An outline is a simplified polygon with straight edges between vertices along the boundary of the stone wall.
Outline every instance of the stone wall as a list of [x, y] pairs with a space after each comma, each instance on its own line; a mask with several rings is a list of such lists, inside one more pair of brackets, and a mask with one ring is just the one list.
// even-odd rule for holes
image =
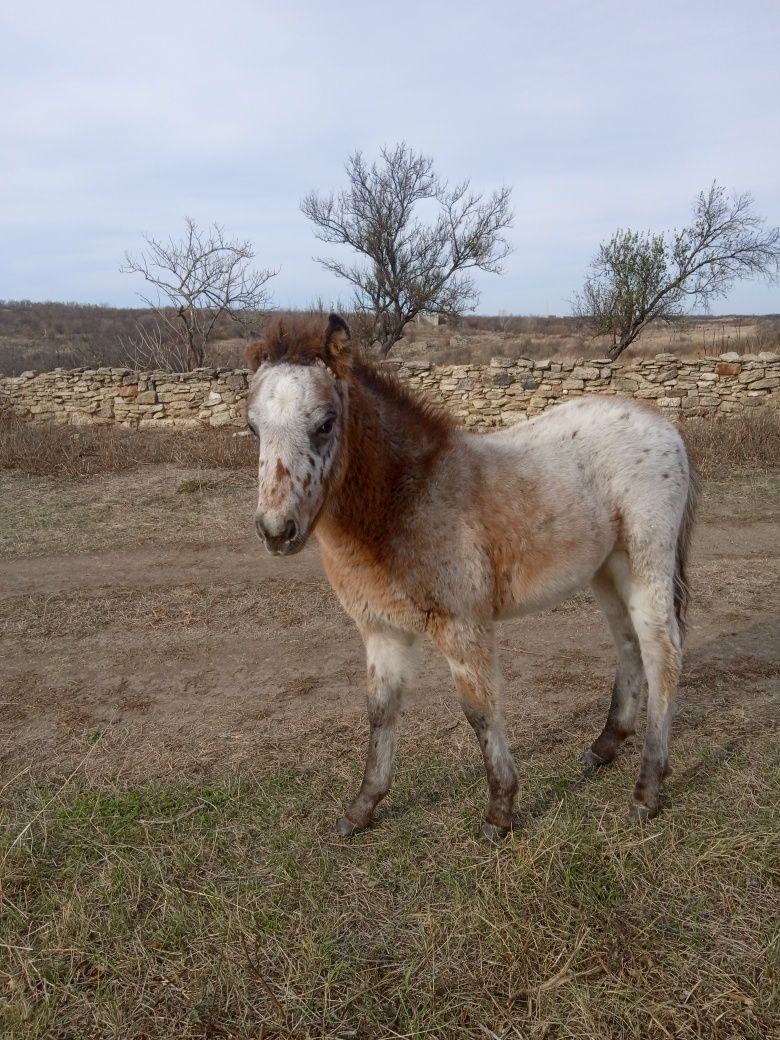
[[780, 355], [765, 353], [750, 357], [729, 353], [716, 358], [682, 359], [672, 354], [660, 354], [651, 359], [612, 362], [605, 358], [571, 361], [493, 359], [489, 366], [434, 366], [424, 363], [386, 362], [395, 365], [402, 377], [446, 404], [466, 425], [488, 427], [509, 425], [540, 412], [562, 400], [587, 393], [622, 394], [653, 402], [661, 411], [673, 418], [701, 416], [733, 417], [766, 405], [780, 408]]
[[[490, 427], [508, 425], [540, 412], [557, 402], [586, 393], [621, 393], [652, 402], [672, 418], [699, 416], [731, 417], [767, 407], [780, 408], [780, 358], [777, 354], [739, 355], [732, 353], [715, 358], [681, 359], [671, 354], [660, 354], [649, 360], [611, 362], [605, 358], [571, 361], [493, 359], [489, 365], [437, 365], [389, 360], [384, 364], [413, 386], [445, 404], [470, 427]], [[9, 407], [22, 418], [66, 424], [114, 424], [136, 428], [243, 427], [249, 372], [203, 368], [190, 373], [142, 372], [109, 368], [31, 372], [0, 380], [0, 408]]]

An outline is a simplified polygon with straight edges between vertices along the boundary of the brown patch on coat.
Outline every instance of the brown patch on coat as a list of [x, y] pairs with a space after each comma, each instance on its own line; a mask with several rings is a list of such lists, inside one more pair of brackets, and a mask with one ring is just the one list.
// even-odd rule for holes
[[418, 603], [414, 589], [409, 582], [400, 587], [392, 577], [393, 569], [390, 560], [380, 560], [356, 538], [346, 534], [327, 517], [323, 516], [317, 530], [325, 573], [343, 607], [359, 626], [369, 628], [378, 623], [390, 622], [409, 631], [424, 632], [428, 620], [424, 606]]
[[550, 575], [567, 554], [577, 552], [577, 537], [567, 539], [559, 529], [553, 532], [543, 493], [533, 478], [527, 476], [522, 493], [522, 510], [518, 509], [515, 497], [496, 498], [493, 482], [487, 483], [481, 473], [474, 473], [478, 525], [483, 534], [483, 549], [489, 563], [492, 592], [491, 606], [494, 616], [499, 616], [524, 600], [531, 599], [547, 582]]

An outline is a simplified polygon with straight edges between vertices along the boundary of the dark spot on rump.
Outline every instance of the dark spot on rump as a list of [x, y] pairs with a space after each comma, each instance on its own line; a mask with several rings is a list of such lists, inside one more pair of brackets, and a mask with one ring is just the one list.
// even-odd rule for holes
[[616, 544], [621, 545], [625, 544], [625, 533], [624, 529], [623, 516], [621, 510], [615, 510], [612, 517], [612, 521], [615, 526]]
[[282, 463], [280, 459], [277, 459], [276, 463], [276, 467], [275, 474], [277, 480], [281, 480], [286, 476], [290, 473]]
[[668, 479], [669, 478], [669, 474], [670, 473], [666, 472], [662, 474], [662, 478], [664, 479]]
[[573, 431], [571, 435], [571, 439], [573, 439], [577, 436], [578, 432], [576, 429], [575, 431]]

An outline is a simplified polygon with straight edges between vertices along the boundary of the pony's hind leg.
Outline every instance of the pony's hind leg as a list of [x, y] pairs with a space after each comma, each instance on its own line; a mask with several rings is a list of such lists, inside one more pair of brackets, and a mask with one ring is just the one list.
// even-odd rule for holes
[[363, 780], [358, 794], [337, 824], [337, 831], [343, 838], [369, 826], [376, 806], [389, 791], [392, 778], [397, 732], [397, 720], [404, 688], [413, 681], [417, 668], [417, 638], [394, 628], [363, 632], [366, 649], [368, 680], [368, 711], [370, 727], [369, 745]]
[[669, 773], [669, 736], [674, 700], [680, 675], [682, 655], [680, 631], [674, 608], [672, 581], [649, 581], [634, 577], [630, 586], [628, 600], [631, 617], [638, 637], [648, 685], [647, 720], [640, 769], [629, 814], [632, 819], [640, 822], [655, 816], [659, 810], [662, 779]]
[[490, 795], [488, 809], [480, 832], [487, 841], [493, 841], [506, 837], [512, 826], [513, 804], [518, 785], [516, 769], [507, 744], [500, 704], [501, 683], [493, 631], [482, 629], [465, 632], [454, 626], [439, 634], [433, 640], [446, 656], [464, 712], [478, 739], [485, 764]]
[[617, 662], [610, 706], [606, 722], [602, 732], [583, 756], [583, 764], [591, 770], [612, 762], [620, 745], [635, 732], [636, 717], [645, 679], [639, 641], [626, 604], [619, 592], [613, 575], [627, 570], [627, 560], [616, 552], [598, 571], [591, 583], [596, 600], [606, 617], [615, 643]]

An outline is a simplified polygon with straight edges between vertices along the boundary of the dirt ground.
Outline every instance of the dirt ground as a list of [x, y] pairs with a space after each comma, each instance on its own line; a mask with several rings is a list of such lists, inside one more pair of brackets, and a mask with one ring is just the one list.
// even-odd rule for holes
[[[76, 481], [1, 475], [0, 501], [5, 519], [0, 542], [0, 778], [7, 783], [24, 774], [64, 776], [81, 764], [90, 774], [135, 780], [166, 775], [205, 776], [256, 768], [274, 759], [305, 762], [314, 747], [329, 747], [333, 756], [362, 754], [364, 738], [364, 660], [360, 637], [329, 591], [314, 543], [289, 561], [269, 558], [253, 533], [253, 479], [245, 474], [151, 466], [132, 472]], [[694, 605], [676, 726], [726, 729], [740, 740], [777, 717], [780, 688], [780, 478], [747, 474], [732, 480], [707, 484], [694, 545]], [[519, 759], [581, 730], [584, 719], [598, 727], [607, 708], [614, 659], [607, 627], [587, 592], [549, 612], [503, 625], [501, 640], [509, 739]], [[456, 739], [477, 755], [454, 697], [445, 663], [429, 649], [417, 687], [405, 705], [404, 735], [421, 729]]]

